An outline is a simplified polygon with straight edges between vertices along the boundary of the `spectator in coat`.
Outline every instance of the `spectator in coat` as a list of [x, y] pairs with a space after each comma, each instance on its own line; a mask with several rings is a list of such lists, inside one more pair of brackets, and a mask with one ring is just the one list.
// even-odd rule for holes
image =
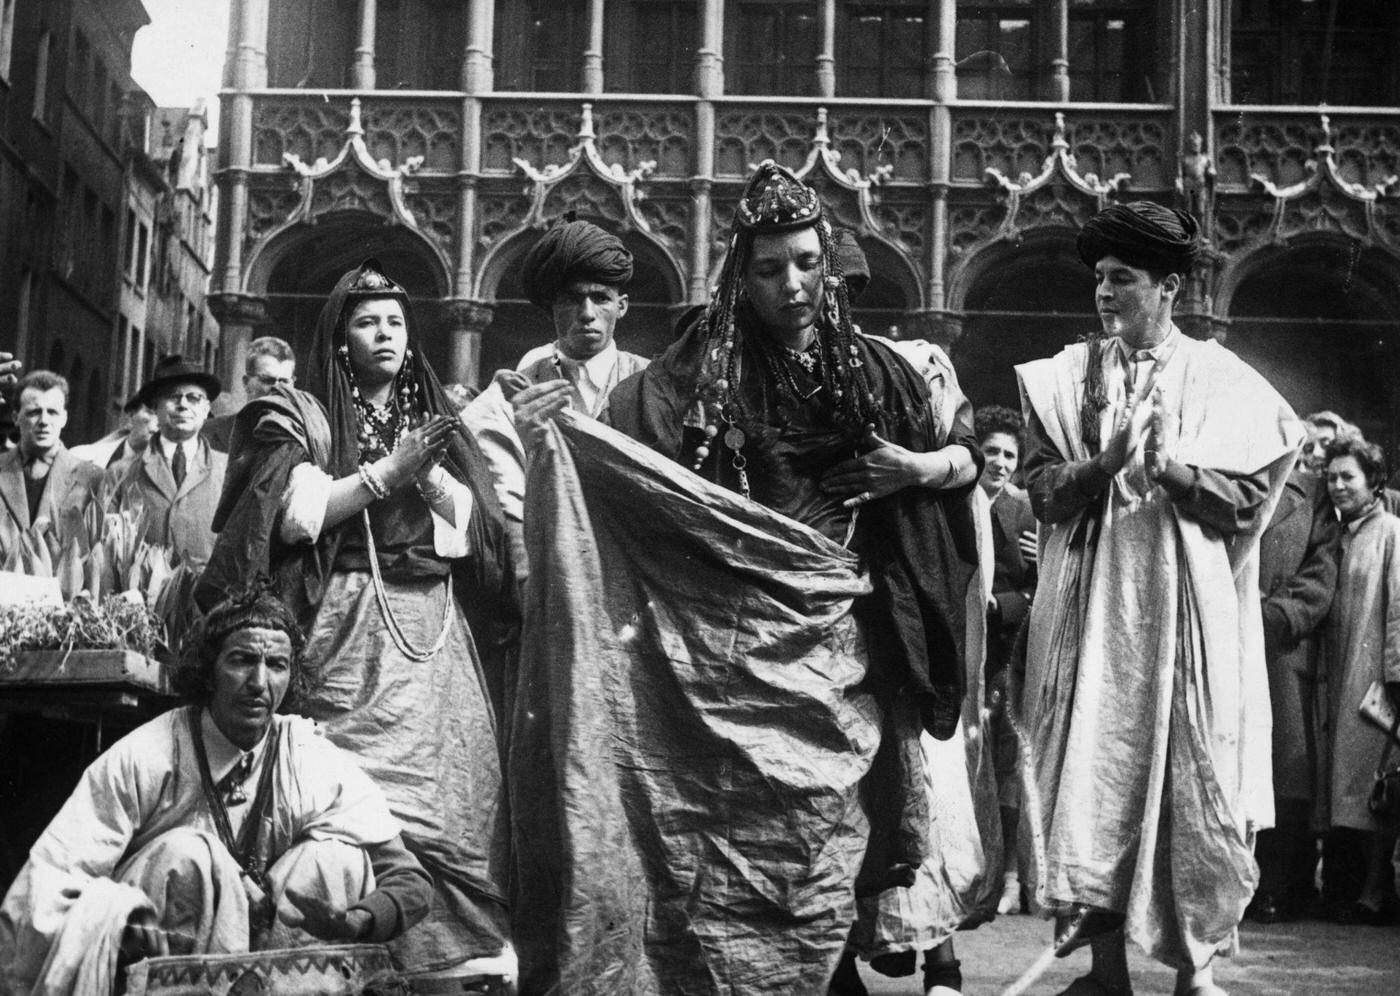
[[215, 538], [211, 525], [222, 492], [227, 456], [212, 449], [199, 435], [221, 386], [218, 379], [175, 354], [162, 360], [136, 397], [138, 401], [156, 412], [159, 431], [140, 458], [107, 470], [107, 483], [113, 490], [117, 509], [144, 508], [146, 542], [172, 547], [182, 559], [201, 565], [208, 560]]
[[81, 526], [82, 512], [93, 499], [102, 479], [101, 469], [72, 455], [64, 446], [60, 436], [67, 422], [68, 381], [59, 375], [45, 370], [34, 370], [22, 378], [17, 393], [19, 447], [0, 456], [0, 558], [7, 560], [14, 555], [23, 535], [48, 534], [61, 549]]
[[[1261, 831], [1255, 844], [1261, 882], [1246, 915], [1250, 919], [1267, 924], [1296, 918], [1315, 898], [1313, 880], [1317, 862], [1316, 841], [1311, 827], [1318, 762], [1318, 658], [1320, 633], [1314, 633], [1326, 617], [1336, 588], [1340, 530], [1322, 478], [1302, 462], [1291, 475], [1260, 542], [1260, 589], [1273, 725], [1274, 828]], [[1309, 441], [1304, 452], [1310, 460], [1317, 424], [1309, 423]]]
[[975, 431], [986, 462], [979, 483], [990, 504], [990, 524], [994, 560], [991, 598], [988, 605], [986, 662], [988, 695], [992, 716], [989, 733], [995, 748], [995, 765], [1006, 865], [1003, 892], [997, 911], [1006, 914], [1021, 908], [1021, 889], [1016, 842], [1020, 805], [1019, 747], [1005, 712], [1009, 667], [1017, 636], [1027, 617], [1036, 587], [1037, 528], [1028, 494], [1011, 481], [1019, 463], [1024, 426], [1017, 412], [1001, 406], [985, 406], [976, 412]]
[[123, 418], [120, 427], [97, 441], [70, 448], [73, 455], [104, 468], [112, 468], [129, 462], [143, 453], [158, 427], [155, 412], [138, 401], [137, 396], [132, 396], [123, 407]]
[[1391, 859], [1397, 835], [1378, 824], [1367, 805], [1387, 734], [1362, 717], [1358, 707], [1374, 683], [1383, 682], [1393, 707], [1400, 707], [1400, 520], [1386, 512], [1380, 493], [1387, 473], [1381, 449], [1355, 435], [1337, 438], [1328, 449], [1327, 488], [1342, 524], [1337, 588], [1326, 626], [1326, 650], [1329, 732], [1325, 798], [1328, 830], [1323, 849], [1323, 916], [1340, 923], [1376, 925], [1400, 921]]

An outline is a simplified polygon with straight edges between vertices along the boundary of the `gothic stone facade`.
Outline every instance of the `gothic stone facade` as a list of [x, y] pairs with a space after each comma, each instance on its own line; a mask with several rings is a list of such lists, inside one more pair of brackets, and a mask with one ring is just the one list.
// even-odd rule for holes
[[[832, 24], [861, 4], [758, 4], [813, 11], [816, 58], [810, 76], [787, 81], [793, 92], [758, 93], [724, 0], [664, 5], [692, 12], [671, 26], [691, 39], [691, 94], [622, 92], [604, 59], [643, 3], [579, 4], [577, 82], [566, 92], [523, 89], [557, 77], [539, 50], [521, 55], [520, 14], [545, 4], [474, 0], [449, 15], [428, 0], [295, 5], [277, 0], [238, 0], [233, 21], [220, 153], [222, 201], [214, 300], [225, 331], [226, 380], [232, 380], [249, 336], [282, 333], [304, 352], [318, 304], [340, 270], [375, 255], [414, 293], [435, 360], [451, 378], [477, 383], [550, 336], [547, 317], [522, 302], [517, 266], [549, 220], [569, 210], [622, 234], [639, 260], [632, 310], [618, 333], [624, 347], [646, 353], [665, 347], [678, 314], [707, 296], [729, 238], [733, 205], [753, 164], [770, 157], [795, 169], [818, 188], [833, 219], [858, 234], [876, 274], [857, 316], [867, 332], [931, 338], [948, 346], [973, 400], [1016, 404], [1012, 363], [1050, 353], [1093, 326], [1092, 281], [1073, 253], [1076, 233], [1090, 214], [1114, 200], [1146, 198], [1191, 208], [1202, 220], [1210, 251], [1179, 307], [1179, 321], [1192, 335], [1217, 337], [1264, 371], [1301, 411], [1334, 407], [1386, 442], [1400, 424], [1400, 334], [1400, 111], [1396, 107], [1231, 103], [1232, 56], [1238, 90], [1275, 100], [1312, 92], [1263, 68], [1247, 43], [1265, 2], [1034, 0], [997, 5], [935, 0], [884, 5], [925, 31], [910, 80], [862, 85], [840, 60], [856, 58]], [[1139, 94], [1108, 74], [1084, 84], [1068, 43], [1088, 12], [1100, 30], [1136, 30], [1137, 54], [1151, 41], [1156, 75]], [[293, 5], [303, 25], [344, 39], [344, 73], [326, 75], [323, 53], [304, 67], [287, 54]], [[428, 67], [410, 81], [460, 89], [376, 89], [376, 16], [380, 55], [388, 37], [397, 48], [381, 62]], [[1009, 40], [1019, 25], [1044, 26], [1023, 81]], [[1367, 40], [1397, 65], [1393, 9]], [[855, 96], [841, 92], [904, 85], [917, 96]], [[998, 72], [1017, 86], [1019, 99], [997, 99]], [[1326, 43], [1343, 69], [1351, 49], [1330, 34]], [[1393, 80], [1367, 90], [1395, 103]], [[1117, 50], [1105, 42], [1093, 57], [1099, 67]], [[589, 25], [586, 12], [608, 10], [608, 21]], [[965, 53], [973, 42], [1002, 49]]]

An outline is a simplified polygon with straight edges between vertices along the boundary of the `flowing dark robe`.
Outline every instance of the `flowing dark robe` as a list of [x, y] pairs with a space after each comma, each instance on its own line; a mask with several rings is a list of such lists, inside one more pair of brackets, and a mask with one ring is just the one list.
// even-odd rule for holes
[[[869, 571], [874, 591], [857, 605], [870, 642], [871, 688], [886, 695], [905, 689], [917, 704], [924, 727], [941, 740], [949, 736], [958, 717], [965, 685], [966, 591], [977, 562], [976, 532], [968, 496], [975, 483], [942, 491], [910, 487], [861, 507], [849, 545]], [[760, 414], [764, 424], [745, 427], [751, 440], [747, 471], [754, 499], [839, 540], [851, 514], [820, 490], [820, 475], [833, 464], [858, 454], [861, 433], [834, 423], [827, 412], [808, 404], [796, 411], [780, 403], [776, 389], [765, 377], [748, 376], [740, 379], [750, 411]], [[699, 321], [645, 370], [620, 384], [611, 396], [605, 420], [628, 435], [689, 467], [704, 436], [697, 419], [687, 418], [695, 404], [695, 386], [706, 340]], [[860, 358], [885, 411], [885, 423], [876, 427], [880, 437], [918, 453], [950, 444], [966, 446], [980, 470], [982, 458], [970, 425], [936, 426], [925, 383], [917, 371], [880, 340], [863, 336], [859, 341]], [[698, 474], [738, 492], [738, 476], [729, 450], [716, 438]], [[742, 359], [747, 370], [762, 369], [750, 332]]]

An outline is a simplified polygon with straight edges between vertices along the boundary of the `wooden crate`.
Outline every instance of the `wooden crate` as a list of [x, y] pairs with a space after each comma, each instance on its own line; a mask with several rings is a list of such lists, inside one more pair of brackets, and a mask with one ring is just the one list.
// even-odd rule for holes
[[169, 692], [169, 687], [160, 663], [137, 652], [126, 650], [28, 650], [15, 653], [13, 664], [0, 667], [0, 686], [41, 686], [50, 688], [97, 685], [118, 685], [135, 686], [163, 693]]

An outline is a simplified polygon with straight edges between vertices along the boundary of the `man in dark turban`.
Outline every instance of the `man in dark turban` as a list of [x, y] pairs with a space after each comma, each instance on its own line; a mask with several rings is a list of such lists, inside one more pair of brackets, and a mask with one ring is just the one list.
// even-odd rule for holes
[[614, 386], [647, 366], [646, 358], [619, 349], [614, 341], [616, 324], [628, 311], [628, 298], [623, 288], [633, 275], [633, 256], [620, 239], [599, 227], [568, 215], [549, 228], [524, 259], [521, 276], [525, 294], [532, 303], [550, 313], [556, 333], [554, 341], [526, 352], [514, 372], [498, 371], [497, 380], [462, 412], [487, 457], [517, 556], [515, 562], [523, 568], [526, 564], [522, 542], [525, 452], [515, 428], [512, 409], [502, 391], [501, 378], [515, 382], [513, 390], [526, 385], [544, 384], [554, 411], [568, 407], [595, 418], [601, 413]]
[[1079, 254], [1094, 271], [1102, 335], [1018, 368], [1027, 427], [1026, 484], [1040, 529], [1040, 594], [1030, 610], [1023, 716], [1033, 782], [1024, 805], [1045, 851], [1034, 885], [1038, 901], [1061, 917], [1061, 954], [1087, 941], [1093, 945], [1092, 971], [1065, 990], [1073, 996], [1119, 996], [1131, 992], [1124, 946], [1127, 936], [1177, 971], [1180, 996], [1221, 996], [1212, 976], [1211, 959], [1234, 946], [1239, 921], [1258, 881], [1252, 838], [1273, 821], [1268, 696], [1258, 585], [1258, 542], [1295, 459], [1304, 433], [1287, 404], [1259, 375], [1216, 342], [1188, 339], [1173, 323], [1171, 310], [1198, 253], [1197, 224], [1189, 215], [1148, 202], [1109, 207], [1089, 221], [1078, 240]]

